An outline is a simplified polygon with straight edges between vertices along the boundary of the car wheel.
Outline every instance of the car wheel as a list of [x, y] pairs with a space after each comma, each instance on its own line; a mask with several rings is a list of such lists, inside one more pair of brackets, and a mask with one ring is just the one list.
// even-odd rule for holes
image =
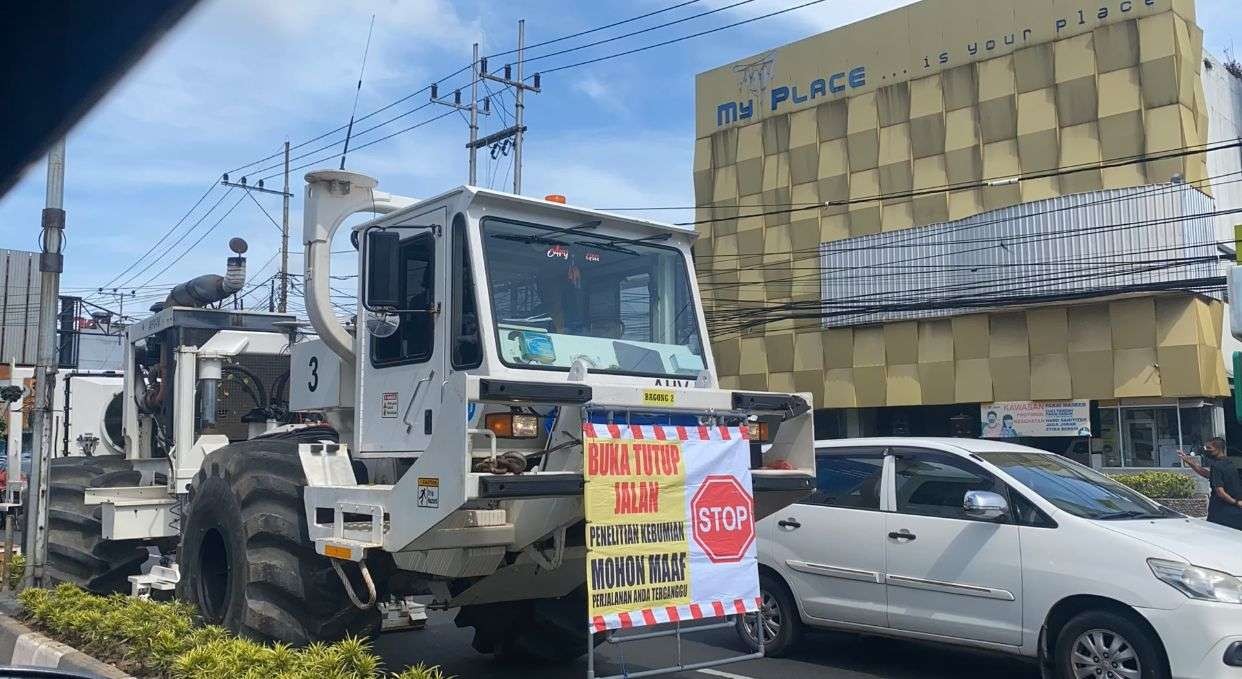
[[1058, 679], [1169, 679], [1169, 674], [1157, 643], [1152, 634], [1124, 616], [1108, 611], [1095, 610], [1082, 613], [1071, 619], [1060, 632], [1056, 643], [1054, 660]]
[[787, 587], [779, 579], [763, 573], [760, 577], [760, 586], [762, 603], [760, 613], [753, 613], [740, 616], [736, 619], [736, 629], [741, 640], [751, 649], [759, 649], [759, 619], [762, 614], [762, 633], [764, 652], [766, 656], [777, 657], [784, 655], [796, 645], [801, 634], [802, 625], [796, 605]]

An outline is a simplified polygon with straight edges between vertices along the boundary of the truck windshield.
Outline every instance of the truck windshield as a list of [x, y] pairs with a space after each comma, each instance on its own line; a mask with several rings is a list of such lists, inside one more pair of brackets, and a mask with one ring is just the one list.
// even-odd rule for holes
[[501, 361], [510, 366], [565, 370], [581, 359], [591, 371], [638, 375], [693, 377], [705, 368], [701, 340], [684, 257], [679, 250], [652, 242], [620, 239], [585, 232], [586, 228], [560, 229], [488, 218], [482, 222], [484, 254]]
[[979, 452], [978, 456], [998, 467], [1031, 490], [1062, 510], [1083, 518], [1104, 520], [1159, 519], [1180, 516], [1131, 489], [1094, 470], [1053, 454], [1006, 452]]

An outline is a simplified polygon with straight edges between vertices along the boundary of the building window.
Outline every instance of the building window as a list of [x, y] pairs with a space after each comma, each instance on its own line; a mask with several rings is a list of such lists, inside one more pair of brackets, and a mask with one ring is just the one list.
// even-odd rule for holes
[[1215, 406], [1209, 402], [1193, 399], [1180, 402], [1178, 411], [1180, 416], [1181, 426], [1182, 449], [1189, 453], [1199, 453], [1207, 440], [1217, 435], [1214, 430], [1213, 417]]
[[1218, 420], [1221, 407], [1219, 403], [1206, 399], [1168, 399], [1162, 402], [1116, 403], [1100, 406], [1100, 425], [1091, 445], [1093, 467], [1116, 468], [1176, 468], [1181, 466], [1177, 453], [1180, 449], [1188, 452], [1197, 451], [1210, 437], [1223, 435]]
[[1092, 466], [1115, 467], [1122, 467], [1122, 447], [1120, 438], [1118, 418], [1120, 413], [1116, 407], [1101, 407], [1099, 412], [1100, 427], [1098, 448], [1093, 445], [1093, 452], [1098, 451], [1100, 460], [1098, 464], [1092, 459]]

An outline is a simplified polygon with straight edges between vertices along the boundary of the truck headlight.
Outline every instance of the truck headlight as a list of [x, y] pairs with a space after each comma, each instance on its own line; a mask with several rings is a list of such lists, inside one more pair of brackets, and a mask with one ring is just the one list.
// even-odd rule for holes
[[748, 439], [753, 442], [760, 443], [764, 443], [769, 442], [769, 431], [767, 422], [759, 421], [750, 421], [746, 423], [748, 430]]
[[490, 413], [485, 416], [485, 426], [499, 438], [508, 439], [526, 439], [537, 438], [539, 434], [539, 420], [538, 416], [509, 412]]
[[1148, 564], [1156, 577], [1191, 598], [1226, 603], [1242, 603], [1242, 580], [1227, 573], [1184, 563], [1153, 558], [1148, 560]]

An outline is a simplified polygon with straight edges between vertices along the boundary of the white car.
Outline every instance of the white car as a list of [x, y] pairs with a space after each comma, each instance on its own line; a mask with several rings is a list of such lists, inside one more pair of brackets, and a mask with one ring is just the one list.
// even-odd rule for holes
[[[1242, 677], [1242, 579], [1242, 533], [1177, 514], [1093, 470], [1056, 454], [1002, 442], [964, 439], [878, 438], [818, 442], [816, 451], [818, 486], [813, 496], [757, 524], [766, 652], [774, 656], [788, 651], [805, 626], [972, 646], [1040, 660], [1049, 675], [1065, 679], [1149, 679]], [[756, 627], [753, 615], [737, 624], [742, 638], [755, 645]]]

